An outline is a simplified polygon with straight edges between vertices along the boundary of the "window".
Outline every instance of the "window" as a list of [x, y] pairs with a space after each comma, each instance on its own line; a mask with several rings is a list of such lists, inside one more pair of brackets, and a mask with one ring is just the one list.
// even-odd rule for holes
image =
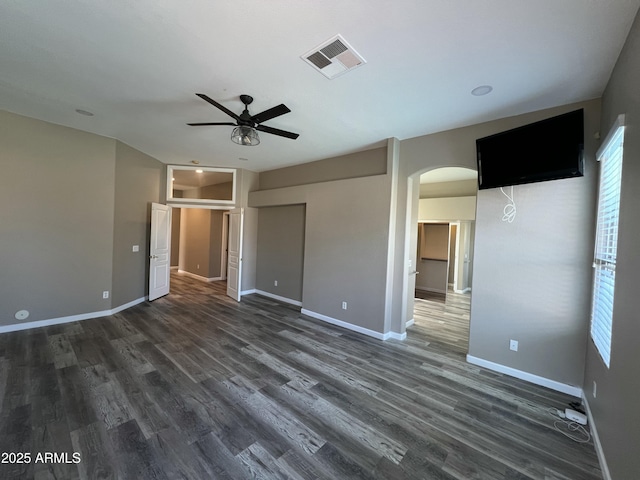
[[593, 266], [594, 270], [592, 311], [591, 316], [591, 336], [605, 364], [610, 366], [613, 309], [619, 216], [621, 175], [623, 158], [624, 116], [621, 115], [598, 151], [597, 159], [600, 163], [600, 174], [595, 245]]
[[180, 166], [168, 165], [167, 170], [167, 202], [177, 207], [184, 206], [196, 206], [200, 208], [221, 208], [226, 209], [235, 205], [236, 193], [236, 170], [227, 168]]

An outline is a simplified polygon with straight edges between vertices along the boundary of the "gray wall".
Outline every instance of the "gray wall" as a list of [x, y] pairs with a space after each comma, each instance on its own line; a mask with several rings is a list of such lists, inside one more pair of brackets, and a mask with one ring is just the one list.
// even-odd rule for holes
[[[150, 201], [158, 201], [159, 186], [154, 186], [161, 164], [112, 139], [0, 111], [0, 157], [3, 169], [0, 179], [0, 312], [0, 326], [21, 323], [13, 317], [17, 310], [26, 309], [31, 313], [26, 322], [102, 312], [145, 295], [146, 262], [141, 261], [146, 248], [147, 206]], [[132, 244], [140, 244], [141, 251], [133, 262], [129, 255]], [[142, 188], [139, 193], [132, 192], [138, 187], [133, 179], [141, 181]], [[102, 299], [102, 291], [110, 291], [110, 299]]]
[[[302, 292], [304, 249], [305, 215], [305, 205], [292, 205], [290, 206], [268, 207], [259, 209], [258, 232], [257, 265], [257, 273], [256, 288], [260, 290], [298, 302], [302, 302]], [[279, 282], [277, 286], [273, 285], [275, 281]]]
[[[600, 102], [585, 102], [585, 177], [514, 186], [517, 215], [512, 224], [501, 220], [507, 199], [498, 188], [478, 191], [474, 253], [469, 354], [474, 357], [565, 384], [581, 388], [583, 383], [584, 363], [590, 305], [595, 201], [596, 195], [595, 133], [599, 131]], [[578, 104], [546, 111], [547, 116], [574, 109]], [[519, 341], [519, 352], [509, 350], [509, 339]]]
[[[211, 272], [211, 259], [212, 255], [217, 255], [212, 251], [211, 224], [211, 210], [205, 209], [185, 208], [181, 209], [180, 230], [180, 254], [179, 269], [205, 278], [210, 278], [219, 276], [219, 268], [217, 272]], [[217, 254], [219, 256], [219, 246]]]
[[[596, 146], [593, 134], [599, 130], [599, 99], [508, 118], [402, 141], [400, 147], [401, 170], [398, 192], [399, 217], [405, 217], [407, 188], [402, 178], [412, 177], [416, 183], [418, 174], [444, 166], [475, 168], [475, 139], [579, 108], [585, 108], [585, 135], [587, 158], [587, 177], [516, 187], [516, 194], [522, 203], [518, 205], [518, 225], [507, 231], [520, 246], [516, 251], [510, 243], [504, 256], [498, 257], [495, 253], [503, 243], [501, 213], [504, 205], [499, 190], [485, 191], [478, 199], [478, 214], [484, 218], [477, 218], [474, 251], [471, 333], [469, 352], [472, 356], [561, 382], [581, 386], [585, 338], [588, 321], [584, 318], [588, 310], [590, 254], [592, 250], [593, 206], [595, 199], [594, 154]], [[532, 289], [539, 298], [542, 280], [534, 273], [540, 271], [537, 264], [548, 264], [548, 255], [560, 263], [553, 269], [564, 274], [554, 280], [562, 291], [571, 291], [570, 301], [563, 302], [562, 323], [551, 328], [535, 319], [536, 333], [531, 335], [529, 324], [533, 320], [531, 315], [522, 316], [522, 312], [539, 308], [527, 291]], [[527, 236], [544, 228], [557, 226], [559, 218], [565, 220], [561, 230], [553, 230], [542, 245], [533, 240], [540, 236]], [[508, 348], [509, 335], [521, 335], [521, 349], [515, 356]], [[401, 278], [405, 259], [403, 250], [396, 253], [396, 279]], [[533, 346], [543, 346], [546, 357], [530, 354]], [[498, 275], [488, 276], [492, 261], [499, 261]], [[506, 277], [519, 286], [516, 292], [512, 286], [501, 292]], [[394, 297], [394, 312], [399, 312], [403, 306], [397, 293]], [[412, 314], [413, 307], [409, 297], [406, 312], [407, 317]], [[561, 304], [556, 295], [547, 300], [555, 305]], [[419, 196], [414, 186], [412, 209]], [[564, 182], [569, 188], [554, 188], [559, 182]], [[559, 334], [570, 340], [564, 344], [558, 340]], [[413, 248], [408, 250], [407, 259], [416, 254]], [[575, 354], [569, 362], [565, 349]], [[481, 231], [481, 221], [490, 223]], [[496, 315], [496, 305], [500, 305], [501, 314]], [[393, 318], [402, 319], [401, 313], [396, 313]], [[412, 228], [411, 240], [417, 235]], [[417, 219], [412, 212], [409, 218]]]
[[[113, 257], [112, 306], [119, 306], [141, 298], [148, 294], [150, 213], [152, 202], [164, 202], [165, 189], [160, 187], [164, 185], [166, 169], [162, 163], [118, 141], [116, 141], [115, 200], [113, 231]], [[131, 251], [134, 244], [139, 246], [139, 252]]]
[[473, 179], [469, 180], [465, 180], [445, 182], [429, 183], [420, 184], [420, 198], [440, 198], [455, 197], [474, 196], [477, 194], [478, 186], [477, 179]]
[[[482, 190], [478, 192], [469, 355], [576, 387], [582, 387], [590, 302], [595, 186], [594, 149], [588, 149], [585, 177], [514, 186], [517, 215], [513, 223], [502, 222], [503, 209], [507, 201], [499, 189]], [[519, 341], [519, 352], [509, 351], [509, 339]], [[592, 127], [599, 120], [597, 116], [589, 119], [587, 124]], [[596, 129], [587, 128], [588, 136]]]
[[[460, 167], [476, 169], [475, 140], [479, 138], [523, 125], [579, 108], [585, 108], [586, 122], [585, 138], [592, 162], [595, 149], [594, 132], [598, 130], [600, 100], [591, 101], [558, 107], [433, 134], [400, 141], [400, 173], [398, 177], [397, 201], [397, 218], [407, 218], [411, 228], [407, 236], [404, 221], [398, 225], [396, 245], [406, 245], [396, 249], [393, 303], [394, 330], [400, 329], [413, 315], [413, 295], [403, 297], [402, 284], [405, 264], [410, 260], [415, 261], [417, 230], [417, 206], [419, 191], [418, 179], [420, 174], [442, 167]], [[559, 205], [555, 200], [557, 190], [554, 190], [554, 196], [542, 199], [539, 205], [542, 210], [554, 213], [559, 207], [561, 215], [565, 205]], [[595, 185], [592, 183], [591, 190], [585, 186], [585, 197], [580, 200], [593, 207]], [[575, 231], [567, 234], [583, 237], [585, 242], [592, 242], [589, 231]], [[533, 359], [531, 365], [518, 364], [526, 371], [539, 371], [537, 363]], [[475, 288], [479, 282], [475, 275], [476, 258], [474, 253], [474, 273], [472, 301], [477, 298]], [[572, 316], [576, 318], [584, 308], [580, 306], [570, 306]], [[517, 300], [523, 306], [529, 304], [525, 294], [521, 294]], [[576, 272], [575, 277], [578, 283], [583, 282], [581, 275], [585, 272]], [[590, 182], [594, 176], [590, 176], [577, 182]], [[525, 243], [535, 249], [536, 245], [524, 239]], [[501, 346], [496, 345], [496, 356]], [[507, 266], [510, 271], [515, 271], [514, 267]], [[581, 384], [580, 379], [571, 381]], [[413, 293], [410, 283], [408, 290]], [[482, 319], [477, 325], [483, 326]], [[407, 205], [410, 209], [407, 216]], [[408, 185], [412, 186], [410, 191]]]
[[180, 237], [181, 213], [182, 209], [178, 208], [172, 208], [171, 225], [171, 256], [170, 261], [171, 267], [179, 267], [180, 241]]
[[385, 174], [387, 167], [387, 151], [386, 147], [366, 151], [318, 161], [267, 171], [260, 173], [259, 186], [261, 190], [316, 183], [343, 179]]
[[[640, 204], [640, 120], [640, 16], [637, 16], [604, 94], [602, 105], [601, 132], [603, 139], [620, 113], [626, 114], [627, 129], [625, 133], [617, 264], [610, 369], [604, 365], [591, 340], [587, 341], [587, 366], [584, 379], [585, 391], [596, 425], [612, 478], [617, 479], [637, 478], [640, 471], [640, 456], [637, 449], [640, 444], [640, 410], [637, 405], [640, 394], [640, 357], [638, 350], [640, 335], [640, 324], [638, 310], [638, 285], [637, 278], [640, 271], [640, 255], [638, 251], [638, 240], [640, 236], [640, 216], [637, 209]], [[593, 397], [592, 384], [597, 381], [597, 397]]]
[[448, 262], [449, 252], [449, 225], [440, 223], [420, 223], [418, 227], [418, 254], [416, 264], [418, 273], [415, 280], [415, 289], [441, 293], [446, 293], [447, 289], [449, 264], [453, 265], [455, 262]]
[[210, 247], [211, 251], [209, 265], [210, 278], [218, 278], [222, 276], [221, 269], [222, 241], [222, 233], [223, 211], [219, 210], [210, 210]]
[[[259, 207], [306, 204], [306, 217], [302, 306], [309, 311], [376, 332], [384, 332], [386, 275], [389, 232], [391, 181], [389, 175], [377, 175], [278, 188], [251, 192], [249, 199], [251, 207]], [[379, 152], [372, 150], [370, 154], [372, 163], [376, 164], [379, 160]], [[340, 159], [328, 159], [327, 168], [341, 164]], [[347, 301], [347, 311], [340, 308], [343, 301]], [[260, 175], [260, 185], [262, 185], [263, 171]]]

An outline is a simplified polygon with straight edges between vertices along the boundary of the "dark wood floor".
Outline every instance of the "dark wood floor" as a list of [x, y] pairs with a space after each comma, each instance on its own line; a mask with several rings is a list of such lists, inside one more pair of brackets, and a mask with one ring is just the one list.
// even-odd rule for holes
[[407, 330], [408, 336], [417, 331], [421, 333], [421, 338], [426, 338], [432, 343], [437, 343], [440, 347], [466, 356], [468, 349], [470, 310], [470, 294], [459, 294], [451, 289], [445, 294], [426, 292], [421, 292], [421, 297], [416, 297], [414, 301], [414, 316], [415, 324]]
[[[576, 444], [556, 431], [547, 408], [563, 408], [573, 398], [465, 363], [463, 344], [453, 341], [443, 326], [441, 339], [431, 327], [434, 306], [416, 304], [421, 312], [406, 341], [379, 341], [302, 316], [297, 309], [256, 295], [245, 296], [240, 304], [226, 297], [220, 285], [174, 277], [171, 295], [106, 318], [0, 335], [0, 452], [30, 452], [31, 463], [0, 464], [0, 478], [69, 479], [81, 478], [164, 479], [314, 479], [601, 479], [593, 444]], [[38, 453], [67, 453], [69, 462], [36, 463]], [[73, 453], [80, 454], [80, 463], [73, 463]]]

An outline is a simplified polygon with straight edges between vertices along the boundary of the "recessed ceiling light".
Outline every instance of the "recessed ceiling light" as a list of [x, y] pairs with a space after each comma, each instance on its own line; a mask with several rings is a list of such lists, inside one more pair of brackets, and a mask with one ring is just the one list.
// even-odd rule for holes
[[75, 112], [81, 115], [88, 116], [93, 116], [95, 115], [91, 112], [86, 110], [80, 109], [76, 109]]
[[242, 161], [248, 161], [248, 158], [239, 157], [239, 160]]
[[471, 91], [471, 94], [475, 96], [483, 96], [489, 94], [493, 89], [493, 87], [489, 85], [483, 85], [475, 88]]
[[197, 173], [203, 173], [203, 170], [202, 169], [198, 169], [194, 171]]

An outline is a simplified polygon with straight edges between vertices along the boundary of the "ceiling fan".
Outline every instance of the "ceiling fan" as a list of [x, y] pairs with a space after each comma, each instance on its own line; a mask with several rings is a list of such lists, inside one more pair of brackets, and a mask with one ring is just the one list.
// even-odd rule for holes
[[283, 104], [276, 106], [254, 115], [250, 115], [248, 107], [253, 101], [252, 97], [248, 95], [240, 95], [240, 99], [245, 107], [243, 112], [239, 115], [233, 112], [204, 94], [196, 93], [197, 96], [224, 112], [231, 117], [236, 120], [236, 123], [224, 122], [188, 123], [189, 126], [215, 126], [219, 125], [230, 126], [235, 126], [231, 138], [236, 144], [252, 146], [257, 145], [261, 142], [256, 131], [268, 133], [292, 139], [296, 139], [300, 134], [293, 133], [264, 125], [262, 123], [274, 118], [290, 112], [290, 109]]

